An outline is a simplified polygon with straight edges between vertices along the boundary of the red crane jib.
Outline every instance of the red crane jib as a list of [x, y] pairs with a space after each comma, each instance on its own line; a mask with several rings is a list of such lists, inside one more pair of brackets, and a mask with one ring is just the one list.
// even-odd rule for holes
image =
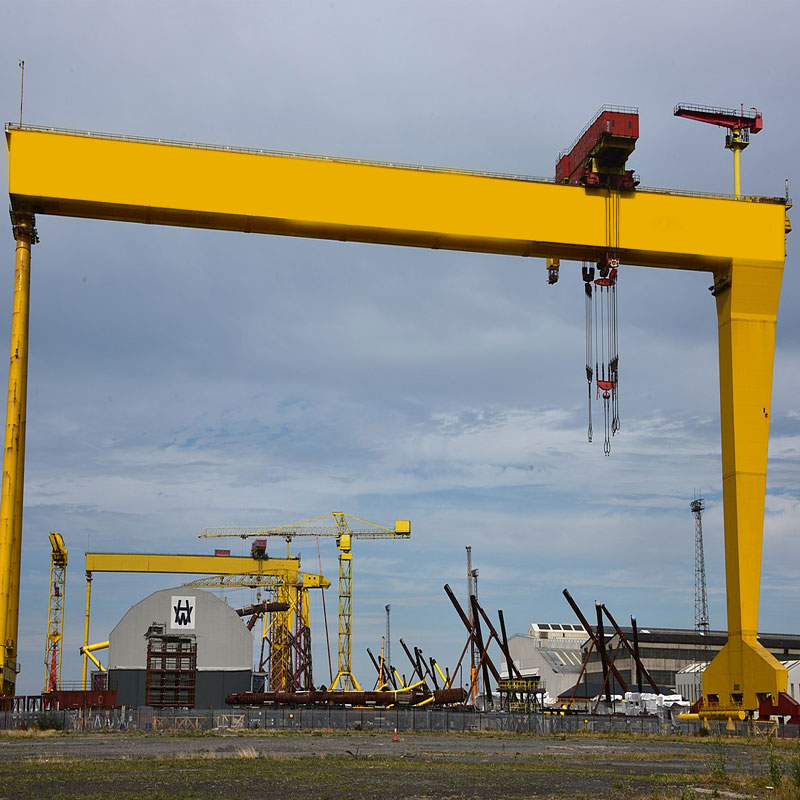
[[674, 110], [674, 116], [682, 117], [711, 124], [730, 129], [747, 130], [754, 134], [760, 132], [763, 128], [763, 115], [754, 108], [745, 113], [743, 108], [739, 110], [683, 104], [679, 104]]
[[[586, 127], [568, 150], [561, 153], [556, 165], [555, 178], [557, 183], [593, 186], [606, 185], [609, 177], [614, 175], [617, 187], [633, 189], [635, 184], [632, 170], [624, 170], [627, 159], [635, 147], [639, 134], [639, 120], [638, 111], [634, 109], [616, 109], [603, 107]], [[591, 165], [591, 160], [597, 166], [596, 172]]]

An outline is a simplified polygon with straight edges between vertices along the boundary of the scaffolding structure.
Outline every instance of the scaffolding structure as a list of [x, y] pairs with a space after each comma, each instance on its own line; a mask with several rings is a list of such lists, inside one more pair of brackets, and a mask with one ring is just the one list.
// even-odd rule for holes
[[147, 630], [146, 705], [155, 708], [194, 708], [196, 700], [197, 662], [197, 644], [195, 634], [171, 634], [166, 632], [166, 623], [153, 623]]
[[529, 713], [543, 710], [545, 687], [539, 676], [528, 676], [530, 677], [502, 679], [498, 681], [498, 691], [500, 695], [500, 709], [510, 712], [520, 712]]

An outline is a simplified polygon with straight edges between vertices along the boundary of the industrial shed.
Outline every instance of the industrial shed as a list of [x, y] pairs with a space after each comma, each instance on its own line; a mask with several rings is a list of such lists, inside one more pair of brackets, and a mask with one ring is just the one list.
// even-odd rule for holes
[[129, 609], [110, 634], [108, 657], [108, 687], [118, 691], [118, 703], [133, 707], [145, 706], [215, 708], [223, 707], [227, 693], [248, 691], [251, 685], [253, 640], [251, 635], [234, 609], [209, 592], [183, 586], [154, 592]]

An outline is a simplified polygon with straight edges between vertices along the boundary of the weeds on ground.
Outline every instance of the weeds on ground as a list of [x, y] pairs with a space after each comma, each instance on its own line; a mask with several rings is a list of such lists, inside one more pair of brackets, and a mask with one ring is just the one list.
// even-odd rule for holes
[[771, 739], [768, 744], [767, 761], [767, 773], [770, 784], [775, 787], [779, 786], [782, 782], [784, 769], [783, 764], [775, 748]]
[[43, 731], [47, 730], [60, 731], [64, 730], [65, 725], [63, 714], [55, 713], [43, 713], [38, 719], [36, 725], [38, 729]]
[[787, 773], [785, 759], [781, 758], [779, 750], [770, 739], [767, 754], [767, 762], [766, 779], [773, 792], [772, 796], [777, 800], [800, 800], [800, 742], [795, 745], [793, 754], [789, 763], [789, 768]]
[[721, 737], [717, 734], [713, 739], [711, 743], [709, 766], [710, 779], [715, 783], [722, 783], [726, 781], [727, 777], [727, 767], [729, 754]]
[[54, 737], [60, 732], [52, 728], [43, 730], [36, 728], [30, 729], [11, 729], [0, 732], [0, 740], [4, 739], [21, 738], [36, 738], [34, 739]]
[[794, 785], [800, 790], [800, 740], [798, 740], [791, 762], [791, 778]]

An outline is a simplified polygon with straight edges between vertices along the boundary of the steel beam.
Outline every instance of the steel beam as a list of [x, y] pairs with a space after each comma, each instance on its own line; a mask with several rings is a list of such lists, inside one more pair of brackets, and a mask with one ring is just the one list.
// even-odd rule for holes
[[86, 572], [95, 572], [203, 574], [238, 575], [246, 574], [280, 576], [287, 582], [297, 581], [299, 570], [299, 559], [294, 557], [284, 559], [272, 558], [257, 559], [246, 556], [226, 556], [170, 554], [100, 553], [86, 553]]
[[[361, 161], [24, 126], [8, 125], [10, 195], [14, 208], [44, 214], [460, 250], [595, 261], [609, 248], [607, 225], [609, 192], [514, 176]], [[637, 190], [619, 195], [619, 256], [622, 263], [709, 271], [729, 268], [733, 258], [783, 264], [784, 200], [738, 202], [732, 198]]]

